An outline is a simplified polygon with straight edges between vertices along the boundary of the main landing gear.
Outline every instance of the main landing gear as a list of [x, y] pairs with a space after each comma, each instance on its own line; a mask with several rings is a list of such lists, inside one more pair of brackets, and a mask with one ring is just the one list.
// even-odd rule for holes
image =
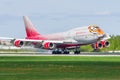
[[74, 53], [75, 54], [80, 54], [80, 47], [78, 47], [76, 46]]
[[74, 50], [74, 54], [80, 54], [80, 50], [76, 50], [75, 52]]
[[[52, 54], [70, 54], [70, 51], [67, 49], [54, 49], [52, 52]], [[80, 54], [80, 52], [79, 47], [76, 47], [74, 51], [74, 54]]]
[[56, 49], [52, 51], [52, 54], [69, 54], [70, 53], [69, 50], [65, 49], [60, 50], [62, 49]]

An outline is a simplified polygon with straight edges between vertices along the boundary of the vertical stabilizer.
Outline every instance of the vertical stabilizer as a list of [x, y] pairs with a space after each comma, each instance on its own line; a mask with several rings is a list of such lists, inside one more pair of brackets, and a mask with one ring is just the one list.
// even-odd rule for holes
[[34, 37], [40, 35], [38, 31], [36, 30], [34, 26], [30, 20], [27, 16], [23, 16], [25, 27], [26, 32], [26, 36], [27, 38], [32, 37]]

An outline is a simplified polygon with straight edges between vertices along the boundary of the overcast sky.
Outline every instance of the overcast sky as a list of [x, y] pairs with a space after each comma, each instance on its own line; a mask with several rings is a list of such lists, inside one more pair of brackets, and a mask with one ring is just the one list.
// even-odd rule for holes
[[6, 37], [25, 38], [25, 32], [23, 20], [23, 16], [25, 15], [29, 17], [37, 29], [41, 34], [48, 34], [52, 33], [61, 32], [68, 30], [72, 28], [80, 27], [89, 25], [93, 24], [97, 24], [99, 26], [106, 32], [110, 34], [120, 34], [120, 0], [0, 0], [0, 36], [5, 37]]

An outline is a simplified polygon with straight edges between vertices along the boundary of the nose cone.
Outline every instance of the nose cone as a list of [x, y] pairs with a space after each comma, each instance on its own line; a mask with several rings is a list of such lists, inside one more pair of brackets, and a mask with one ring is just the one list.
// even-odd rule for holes
[[103, 30], [101, 29], [96, 25], [91, 25], [89, 27], [88, 26], [89, 32], [94, 33], [98, 33], [100, 35], [104, 35], [105, 34]]

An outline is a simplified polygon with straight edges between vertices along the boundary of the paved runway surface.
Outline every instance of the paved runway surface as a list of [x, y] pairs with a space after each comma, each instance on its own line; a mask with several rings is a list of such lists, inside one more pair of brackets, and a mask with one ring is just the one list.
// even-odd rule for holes
[[28, 53], [24, 52], [20, 52], [14, 53], [16, 52], [12, 53], [14, 52], [8, 53], [2, 53], [1, 51], [0, 56], [120, 56], [120, 53], [116, 53], [102, 52], [92, 52], [94, 53], [90, 52], [81, 52], [81, 54], [72, 54], [74, 53], [66, 54], [54, 54], [43, 52], [26, 52]]

